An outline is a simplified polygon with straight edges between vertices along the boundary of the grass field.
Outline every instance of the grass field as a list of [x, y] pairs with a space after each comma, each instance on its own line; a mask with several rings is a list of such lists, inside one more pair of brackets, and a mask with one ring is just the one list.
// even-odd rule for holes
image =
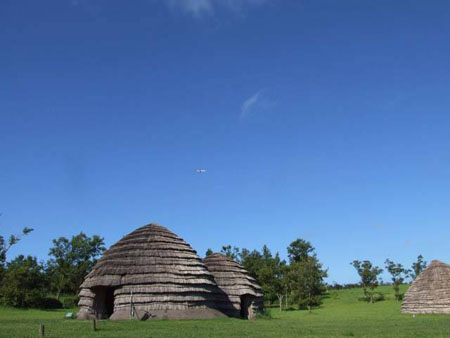
[[450, 316], [440, 315], [419, 315], [414, 318], [400, 313], [400, 303], [395, 302], [389, 285], [378, 288], [385, 295], [386, 300], [373, 304], [357, 301], [362, 294], [362, 289], [331, 291], [321, 308], [315, 309], [311, 315], [304, 311], [280, 311], [274, 308], [269, 310], [273, 318], [250, 321], [233, 319], [195, 320], [183, 320], [175, 321], [161, 320], [141, 322], [135, 321], [124, 321], [120, 322], [106, 321], [98, 321], [98, 331], [92, 332], [91, 322], [63, 319], [66, 310], [49, 311], [37, 310], [22, 310], [7, 308], [0, 308], [0, 337], [37, 337], [39, 324], [44, 324], [46, 329], [46, 337], [181, 337], [325, 337], [434, 337], [450, 337]]

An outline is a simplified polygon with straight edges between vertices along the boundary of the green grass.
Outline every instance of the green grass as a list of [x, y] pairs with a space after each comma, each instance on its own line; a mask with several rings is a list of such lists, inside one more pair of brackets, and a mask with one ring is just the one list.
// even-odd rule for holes
[[44, 324], [46, 329], [46, 337], [168, 337], [227, 337], [341, 337], [433, 337], [450, 337], [450, 316], [440, 315], [419, 315], [414, 318], [400, 313], [400, 304], [393, 299], [391, 287], [384, 286], [377, 289], [385, 295], [386, 300], [373, 304], [357, 301], [362, 295], [362, 289], [331, 291], [321, 308], [315, 309], [311, 315], [304, 311], [280, 311], [274, 307], [270, 309], [273, 318], [248, 321], [235, 319], [189, 320], [170, 321], [166, 320], [150, 320], [145, 322], [133, 321], [98, 321], [98, 331], [93, 332], [89, 321], [66, 320], [62, 318], [67, 310], [48, 311], [36, 310], [23, 310], [7, 308], [0, 308], [0, 337], [37, 337], [39, 324]]

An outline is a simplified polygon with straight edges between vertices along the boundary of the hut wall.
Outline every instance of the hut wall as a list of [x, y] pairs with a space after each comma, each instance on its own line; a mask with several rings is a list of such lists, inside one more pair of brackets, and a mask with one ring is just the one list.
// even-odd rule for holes
[[82, 319], [92, 319], [96, 317], [95, 312], [93, 306], [95, 295], [89, 288], [82, 288], [79, 293], [79, 303], [78, 301], [79, 311], [77, 315], [77, 318]]

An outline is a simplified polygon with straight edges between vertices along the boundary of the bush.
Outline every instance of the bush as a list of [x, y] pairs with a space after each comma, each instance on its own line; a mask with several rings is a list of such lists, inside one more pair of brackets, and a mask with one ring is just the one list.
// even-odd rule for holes
[[299, 310], [298, 307], [295, 307], [291, 305], [288, 307], [283, 309], [283, 311], [295, 311]]
[[3, 276], [2, 283], [0, 287], [0, 292], [2, 304], [17, 307], [40, 307], [46, 294], [45, 286], [46, 286], [42, 265], [37, 262], [36, 258], [29, 256], [25, 258], [22, 254], [8, 264]]
[[[374, 292], [373, 295], [373, 300], [374, 304], [376, 302], [385, 300], [385, 295], [379, 292]], [[371, 302], [370, 301], [370, 296], [367, 295], [360, 298], [358, 299], [361, 301]]]
[[310, 308], [308, 307], [317, 307], [321, 305], [322, 303], [322, 297], [320, 296], [315, 296], [308, 299], [299, 299], [297, 303], [298, 303], [298, 308], [301, 310], [305, 310]]
[[70, 309], [76, 307], [78, 302], [78, 298], [76, 297], [65, 297], [63, 300], [62, 304], [65, 309]]
[[44, 294], [39, 290], [16, 289], [14, 286], [9, 286], [6, 284], [2, 286], [2, 304], [15, 307], [32, 307], [37, 308], [41, 307], [42, 302], [44, 298]]
[[357, 283], [358, 284], [353, 283], [345, 284], [341, 284], [343, 285], [336, 283], [338, 282], [334, 282], [334, 283], [330, 285], [329, 283], [327, 286], [327, 288], [333, 290], [349, 289], [358, 288], [362, 288], [361, 284]]
[[256, 312], [255, 317], [258, 319], [272, 319], [272, 315], [271, 315], [270, 311], [269, 311], [265, 308], [261, 311]]
[[63, 304], [58, 300], [54, 298], [43, 298], [40, 303], [38, 307], [44, 309], [61, 309], [63, 306]]

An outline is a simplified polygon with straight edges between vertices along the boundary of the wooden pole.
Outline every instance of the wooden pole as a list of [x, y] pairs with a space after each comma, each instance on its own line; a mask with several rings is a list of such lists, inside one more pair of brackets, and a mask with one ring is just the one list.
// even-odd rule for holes
[[92, 325], [93, 331], [97, 331], [97, 327], [96, 323], [97, 325], [96, 319], [93, 319], [92, 321]]
[[39, 329], [39, 337], [42, 338], [45, 336], [45, 326], [42, 324], [40, 324]]
[[131, 289], [130, 293], [131, 291], [130, 298], [130, 319], [134, 319], [135, 312], [133, 301], [133, 292]]

